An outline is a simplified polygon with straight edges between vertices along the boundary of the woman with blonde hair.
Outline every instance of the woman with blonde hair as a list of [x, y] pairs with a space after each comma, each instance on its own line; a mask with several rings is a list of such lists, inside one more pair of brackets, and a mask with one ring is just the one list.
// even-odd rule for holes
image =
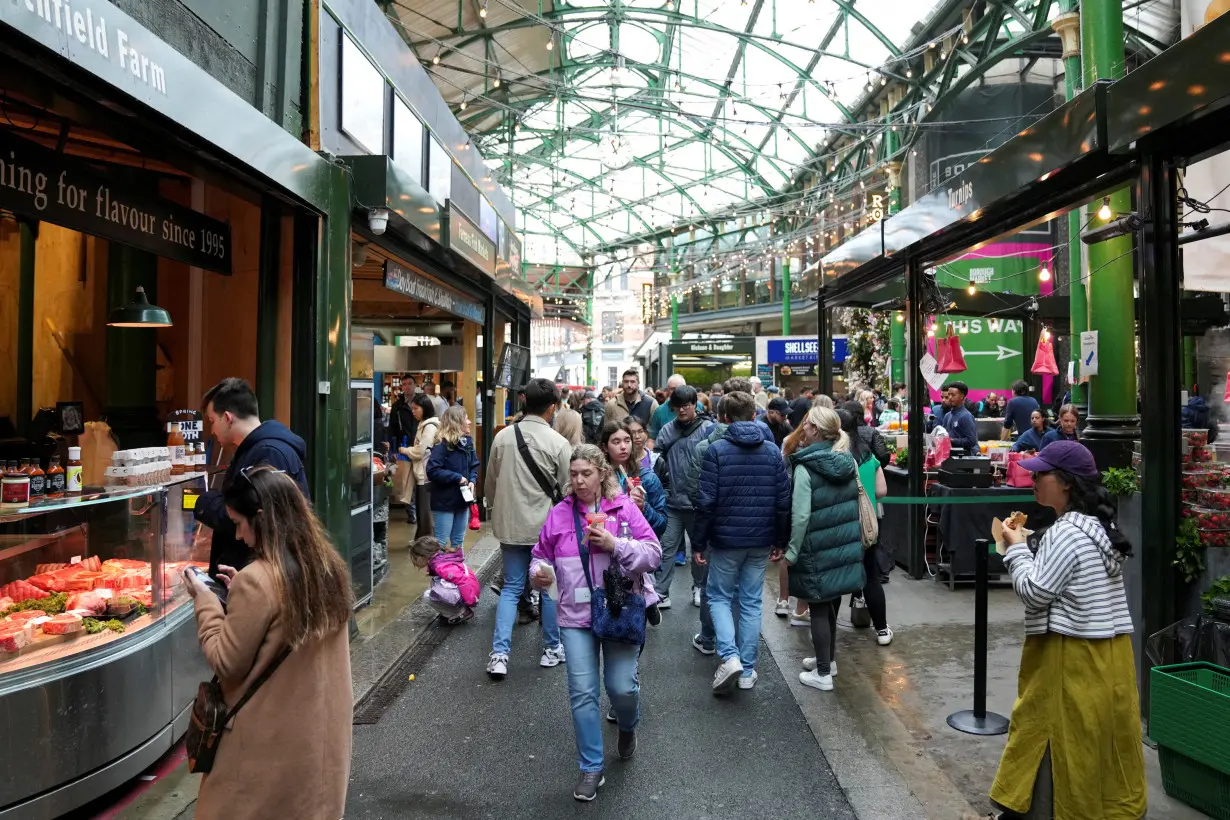
[[818, 689], [831, 691], [837, 618], [842, 596], [862, 590], [865, 584], [858, 496], [859, 476], [848, 435], [842, 430], [840, 416], [832, 409], [813, 405], [802, 426], [807, 444], [789, 457], [793, 481], [791, 536], [786, 556], [789, 567], [789, 592], [800, 601], [808, 601], [811, 634], [816, 657], [804, 659], [804, 671], [800, 675], [800, 683]]
[[[606, 689], [619, 729], [617, 751], [620, 758], [627, 761], [635, 754], [639, 706], [638, 660], [642, 644], [600, 637], [595, 633], [592, 607], [595, 589], [602, 590], [609, 569], [616, 568], [631, 594], [644, 596], [644, 605], [654, 606], [659, 598], [645, 579], [661, 562], [661, 545], [637, 505], [622, 492], [612, 467], [597, 445], [581, 444], [573, 449], [570, 466], [571, 494], [550, 510], [532, 554], [531, 583], [541, 591], [558, 584], [558, 617], [561, 639], [566, 651], [570, 701], [581, 777], [572, 794], [577, 801], [592, 802], [604, 780], [604, 752], [600, 698], [599, 657]], [[644, 612], [632, 616], [643, 620]]]
[[477, 495], [475, 491], [479, 462], [473, 440], [466, 432], [469, 422], [465, 409], [459, 405], [447, 408], [442, 416], [438, 435], [427, 462], [426, 473], [431, 484], [430, 503], [435, 538], [442, 545], [450, 545], [455, 549], [461, 549], [470, 515], [470, 507]]
[[211, 770], [201, 783], [195, 816], [201, 820], [263, 820], [274, 816], [334, 820], [343, 816], [350, 765], [352, 706], [348, 624], [353, 602], [348, 569], [293, 478], [266, 466], [244, 469], [224, 493], [225, 511], [235, 526], [237, 538], [251, 548], [254, 559], [240, 571], [221, 565], [218, 579], [229, 588], [226, 607], [192, 571], [185, 572], [186, 589], [193, 598], [200, 645], [205, 658], [218, 678], [226, 704], [233, 709], [247, 693], [251, 696], [223, 731]]

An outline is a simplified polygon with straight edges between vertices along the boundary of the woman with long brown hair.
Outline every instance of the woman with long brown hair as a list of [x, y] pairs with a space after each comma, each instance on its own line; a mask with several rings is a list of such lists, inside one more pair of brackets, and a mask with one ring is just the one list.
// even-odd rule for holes
[[233, 708], [268, 669], [272, 671], [230, 723], [221, 738], [212, 769], [202, 782], [194, 816], [200, 820], [261, 820], [272, 817], [336, 820], [343, 817], [350, 764], [352, 701], [347, 627], [353, 602], [348, 569], [292, 478], [265, 466], [244, 470], [225, 492], [224, 501], [238, 538], [253, 551], [253, 560], [240, 571], [220, 566], [219, 580], [229, 589], [225, 606], [194, 573], [185, 572], [185, 582], [194, 602], [200, 647], [221, 686], [226, 703]]

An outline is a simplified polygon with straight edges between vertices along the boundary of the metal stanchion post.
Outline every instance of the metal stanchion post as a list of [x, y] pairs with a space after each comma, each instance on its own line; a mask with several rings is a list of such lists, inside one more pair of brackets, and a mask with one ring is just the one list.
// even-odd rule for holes
[[965, 733], [980, 735], [995, 735], [1007, 733], [1009, 724], [1009, 719], [996, 713], [988, 713], [986, 707], [988, 634], [989, 543], [986, 539], [975, 540], [976, 559], [975, 606], [974, 675], [974, 710], [962, 710], [948, 716], [947, 722], [952, 728]]

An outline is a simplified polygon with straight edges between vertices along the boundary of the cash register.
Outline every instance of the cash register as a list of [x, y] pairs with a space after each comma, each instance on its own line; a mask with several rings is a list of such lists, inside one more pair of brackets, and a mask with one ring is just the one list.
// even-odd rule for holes
[[990, 457], [978, 455], [954, 455], [939, 465], [939, 482], [949, 487], [960, 488], [990, 488], [993, 483], [993, 473]]

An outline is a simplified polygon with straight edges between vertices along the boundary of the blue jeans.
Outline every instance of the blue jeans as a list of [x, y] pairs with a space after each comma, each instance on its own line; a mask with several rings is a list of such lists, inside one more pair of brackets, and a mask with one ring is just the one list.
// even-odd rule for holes
[[[701, 642], [708, 647], [714, 647], [716, 640], [714, 626], [712, 618], [707, 579], [708, 575], [708, 565], [703, 566], [694, 564], [694, 569], [697, 565], [701, 571], [699, 586], [701, 590], [700, 625]], [[731, 603], [732, 620], [738, 622], [739, 601], [737, 591]]]
[[[694, 514], [692, 510], [679, 510], [667, 507], [667, 524], [661, 540], [662, 552], [662, 561], [654, 576], [654, 586], [660, 596], [669, 597], [672, 578], [675, 571], [674, 556], [681, 550], [685, 550], [685, 537], [693, 526]], [[704, 570], [693, 563], [691, 570], [693, 579], [693, 587], [701, 584], [698, 576]]]
[[431, 514], [433, 519], [434, 535], [438, 542], [445, 545], [449, 544], [460, 549], [464, 544], [464, 539], [470, 516], [469, 508], [458, 511], [431, 510]]
[[[492, 650], [493, 654], [509, 655], [513, 628], [517, 619], [518, 601], [526, 587], [532, 547], [527, 545], [513, 545], [501, 544], [504, 578], [504, 582], [497, 608]], [[557, 603], [544, 592], [539, 594], [544, 648], [554, 648], [560, 646], [560, 633], [557, 617]]]
[[[707, 551], [709, 570], [707, 588], [711, 615], [716, 638], [718, 655], [724, 660], [738, 656], [743, 666], [745, 675], [750, 675], [756, 661], [761, 624], [763, 588], [770, 548], [752, 549], [715, 549]], [[731, 601], [737, 596], [739, 603], [738, 642], [736, 646], [736, 631]]]
[[639, 723], [639, 693], [638, 662], [641, 646], [598, 640], [589, 628], [563, 628], [561, 634], [567, 658], [567, 673], [570, 703], [576, 742], [578, 762], [582, 772], [602, 772], [604, 765], [604, 751], [600, 708], [599, 651], [603, 657], [605, 687], [621, 731], [634, 731]]

